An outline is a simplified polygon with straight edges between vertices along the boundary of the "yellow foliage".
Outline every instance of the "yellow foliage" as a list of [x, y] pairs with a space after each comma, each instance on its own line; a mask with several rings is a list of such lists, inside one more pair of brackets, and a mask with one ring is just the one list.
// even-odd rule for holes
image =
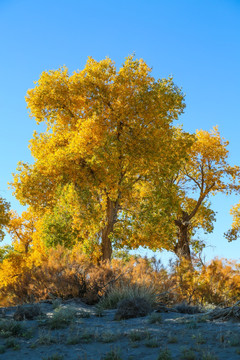
[[239, 297], [240, 293], [240, 265], [234, 261], [230, 261], [226, 259], [220, 259], [216, 258], [207, 265], [204, 265], [198, 270], [189, 269], [189, 264], [185, 262], [176, 267], [176, 271], [174, 275], [180, 296], [189, 302], [196, 303], [204, 305], [208, 304], [225, 305], [223, 306], [233, 305]]
[[[228, 142], [221, 137], [217, 127], [214, 127], [212, 131], [197, 130], [194, 138], [189, 135], [182, 132], [177, 128], [175, 130], [175, 136], [178, 141], [178, 145], [175, 149], [180, 149], [181, 144], [191, 143], [188, 152], [188, 156], [179, 156], [179, 170], [176, 175], [166, 174], [165, 182], [157, 184], [152, 181], [146, 185], [139, 183], [140, 188], [139, 193], [143, 195], [137, 198], [141, 205], [138, 220], [134, 225], [139, 227], [141, 233], [139, 237], [139, 244], [144, 245], [148, 244], [153, 249], [159, 249], [163, 248], [173, 252], [179, 257], [191, 261], [191, 251], [196, 253], [204, 247], [204, 243], [194, 239], [195, 232], [200, 228], [208, 233], [213, 231], [213, 223], [215, 220], [215, 213], [210, 207], [210, 203], [208, 200], [210, 196], [220, 192], [228, 195], [234, 191], [238, 192], [240, 188], [239, 182], [240, 176], [240, 167], [228, 165]], [[235, 225], [239, 221], [235, 218]], [[237, 208], [232, 211], [237, 213]], [[177, 153], [173, 151], [173, 157]], [[148, 237], [149, 241], [145, 238]]]
[[[128, 219], [134, 217], [134, 213], [138, 211], [139, 203], [136, 199], [145, 195], [148, 183], [152, 181], [159, 182], [177, 171], [189, 145], [189, 141], [182, 140], [181, 147], [171, 124], [184, 110], [183, 94], [174, 84], [172, 78], [156, 80], [151, 76], [151, 70], [143, 60], [138, 60], [129, 55], [118, 72], [113, 61], [108, 58], [98, 62], [89, 57], [84, 69], [69, 75], [67, 68], [63, 67], [55, 71], [43, 72], [33, 89], [28, 90], [26, 99], [31, 116], [39, 123], [45, 122], [47, 130], [39, 135], [36, 131], [29, 145], [35, 161], [33, 165], [19, 163], [18, 172], [15, 176], [13, 185], [16, 196], [21, 203], [30, 205], [39, 213], [52, 212], [58, 201], [57, 195], [59, 187], [72, 186], [74, 192], [78, 194], [78, 206], [74, 211], [73, 220], [81, 233], [80, 237], [88, 247], [97, 242], [101, 243], [102, 259], [111, 258], [112, 240], [117, 247], [128, 243], [130, 239], [122, 235], [129, 224]], [[116, 226], [118, 237], [114, 235]], [[137, 186], [141, 181], [141, 188]]]

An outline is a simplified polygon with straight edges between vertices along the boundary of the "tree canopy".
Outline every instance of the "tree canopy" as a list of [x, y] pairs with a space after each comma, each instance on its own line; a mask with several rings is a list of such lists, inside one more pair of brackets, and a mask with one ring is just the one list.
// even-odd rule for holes
[[231, 166], [228, 162], [228, 142], [221, 137], [217, 127], [214, 127], [212, 131], [196, 130], [195, 140], [189, 150], [188, 157], [179, 170], [169, 181], [173, 187], [171, 206], [166, 210], [164, 203], [165, 199], [156, 187], [153, 187], [152, 192], [149, 192], [149, 196], [142, 205], [142, 212], [141, 216], [145, 218], [143, 222], [150, 230], [147, 236], [150, 236], [150, 231], [153, 232], [152, 239], [152, 248], [163, 248], [172, 251], [180, 258], [191, 259], [190, 247], [197, 252], [204, 246], [205, 243], [193, 238], [197, 229], [202, 229], [207, 233], [212, 232], [215, 219], [215, 213], [210, 206], [209, 197], [218, 193], [223, 193], [228, 195], [234, 191], [239, 192], [240, 167], [236, 166]]
[[[58, 199], [59, 190], [63, 194], [66, 188], [69, 196], [65, 201], [72, 210], [71, 220], [78, 232], [78, 237], [82, 242], [99, 244], [102, 259], [110, 259], [112, 251], [112, 241], [116, 245], [122, 245], [130, 240], [120, 236], [123, 232], [128, 233], [129, 222], [136, 221], [144, 191], [150, 184], [165, 189], [171, 178], [178, 172], [192, 142], [192, 137], [179, 130], [182, 136], [177, 136], [173, 123], [184, 110], [184, 97], [181, 91], [173, 82], [172, 78], [155, 80], [151, 75], [151, 70], [143, 60], [137, 60], [130, 55], [118, 71], [113, 61], [108, 58], [98, 62], [89, 57], [84, 69], [69, 75], [66, 67], [60, 69], [42, 73], [34, 88], [28, 91], [26, 99], [31, 116], [39, 123], [45, 122], [47, 131], [40, 133], [35, 132], [30, 143], [31, 152], [34, 158], [34, 164], [20, 163], [13, 184], [16, 196], [22, 204], [29, 205], [41, 215], [56, 211], [56, 206], [62, 206]], [[166, 208], [170, 206], [166, 197]]]

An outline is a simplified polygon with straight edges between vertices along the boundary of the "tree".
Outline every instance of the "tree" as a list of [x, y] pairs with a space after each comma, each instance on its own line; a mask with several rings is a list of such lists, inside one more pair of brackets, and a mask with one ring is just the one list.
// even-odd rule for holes
[[228, 241], [231, 242], [238, 239], [239, 238], [240, 230], [240, 203], [234, 205], [230, 211], [230, 213], [233, 217], [233, 220], [231, 228], [224, 234]]
[[191, 262], [191, 246], [197, 253], [205, 244], [193, 238], [196, 232], [200, 227], [207, 233], [212, 232], [215, 219], [215, 213], [210, 207], [209, 197], [218, 193], [223, 193], [227, 195], [234, 191], [239, 192], [239, 184], [240, 168], [237, 166], [230, 166], [228, 163], [228, 142], [221, 137], [217, 127], [214, 127], [211, 132], [200, 130], [196, 132], [195, 142], [191, 146], [187, 160], [183, 163], [176, 176], [169, 178], [169, 182], [172, 186], [172, 191], [168, 192], [172, 195], [171, 207], [166, 208], [164, 201], [168, 195], [163, 196], [163, 190], [157, 187], [153, 187], [151, 194], [142, 205], [142, 210], [141, 215], [144, 219], [145, 227], [151, 229], [147, 232], [141, 231], [145, 234], [142, 243], [145, 244], [145, 237], [149, 236], [150, 231], [153, 231], [151, 246], [153, 248], [164, 248], [173, 252], [177, 255], [180, 260], [184, 259]]
[[0, 241], [2, 241], [5, 235], [3, 228], [8, 224], [9, 220], [9, 215], [10, 205], [6, 200], [1, 197], [0, 198]]
[[67, 248], [72, 248], [77, 242], [82, 240], [79, 229], [79, 223], [76, 224], [76, 213], [80, 205], [78, 201], [78, 195], [74, 189], [72, 185], [68, 185], [61, 189], [57, 195], [57, 200], [56, 204], [53, 209], [46, 211], [41, 221], [40, 230], [40, 234], [41, 238], [47, 247], [57, 247], [57, 245], [61, 245]]
[[12, 239], [12, 245], [15, 251], [19, 253], [28, 254], [33, 241], [33, 237], [36, 230], [36, 223], [37, 219], [33, 212], [31, 208], [29, 208], [21, 214], [21, 216], [18, 215], [17, 212], [13, 211], [10, 212], [10, 219], [6, 229]]
[[139, 204], [134, 203], [139, 184], [148, 183], [150, 178], [158, 179], [159, 184], [178, 170], [182, 159], [186, 154], [187, 143], [175, 153], [177, 143], [172, 123], [184, 109], [184, 98], [181, 90], [174, 85], [172, 78], [156, 80], [151, 76], [151, 70], [143, 60], [136, 60], [130, 55], [118, 72], [110, 58], [98, 62], [90, 57], [84, 69], [70, 76], [65, 67], [55, 71], [43, 72], [34, 89], [28, 91], [26, 99], [31, 115], [39, 123], [44, 122], [47, 130], [39, 134], [35, 132], [30, 144], [30, 148], [35, 161], [33, 165], [20, 163], [13, 184], [16, 196], [22, 204], [29, 204], [37, 211], [43, 214], [53, 209], [57, 202], [57, 194], [60, 187], [71, 186], [77, 195], [79, 205], [75, 212], [75, 223], [78, 222], [79, 238], [100, 243], [103, 261], [111, 258], [115, 227], [126, 229], [130, 209], [132, 215]]

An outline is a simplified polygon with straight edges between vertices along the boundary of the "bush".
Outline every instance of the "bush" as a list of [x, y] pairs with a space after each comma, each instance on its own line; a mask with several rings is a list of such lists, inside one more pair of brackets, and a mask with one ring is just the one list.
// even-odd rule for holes
[[97, 306], [103, 309], [116, 309], [118, 306], [119, 302], [125, 299], [145, 298], [144, 299], [153, 307], [156, 301], [156, 295], [153, 287], [149, 287], [142, 285], [133, 284], [129, 285], [123, 285], [112, 287], [109, 290], [105, 295], [100, 301]]
[[143, 317], [149, 314], [152, 310], [151, 305], [145, 298], [140, 297], [137, 297], [133, 298], [128, 298], [123, 300], [119, 302], [118, 306], [117, 311], [114, 318], [116, 320], [131, 319], [129, 318]]
[[189, 305], [185, 302], [178, 304], [175, 306], [175, 310], [176, 308], [177, 312], [187, 314], [192, 314], [201, 313], [202, 311], [202, 309], [198, 306], [193, 306]]
[[157, 260], [130, 256], [124, 259], [113, 259], [111, 263], [93, 263], [82, 251], [80, 245], [76, 245], [72, 250], [59, 246], [55, 249], [47, 249], [40, 242], [30, 248], [28, 254], [13, 250], [0, 264], [0, 305], [4, 306], [34, 302], [50, 298], [57, 299], [81, 298], [87, 304], [99, 304], [99, 314], [102, 309], [116, 308], [118, 303], [125, 298], [145, 297], [153, 308], [155, 303], [160, 303], [170, 305], [186, 302], [191, 305], [178, 305], [179, 312], [195, 313], [199, 308], [190, 306], [204, 306], [210, 304], [232, 306], [240, 294], [240, 265], [232, 261], [214, 259], [210, 264], [199, 267], [194, 264], [194, 268], [189, 269], [189, 264], [172, 263], [170, 269], [166, 270]]
[[20, 323], [14, 320], [7, 320], [5, 319], [0, 321], [0, 336], [5, 337], [12, 337], [17, 336], [19, 337], [24, 336], [25, 331], [26, 333], [26, 328]]
[[38, 304], [33, 304], [35, 305], [30, 305], [18, 306], [13, 316], [13, 319], [17, 321], [28, 320], [32, 320], [39, 316], [43, 315], [43, 314]]
[[72, 322], [73, 322], [76, 317], [76, 311], [72, 309], [68, 308], [58, 308], [54, 310], [54, 312], [52, 318], [49, 319], [48, 324], [49, 328], [53, 330], [54, 329], [59, 329], [67, 327]]

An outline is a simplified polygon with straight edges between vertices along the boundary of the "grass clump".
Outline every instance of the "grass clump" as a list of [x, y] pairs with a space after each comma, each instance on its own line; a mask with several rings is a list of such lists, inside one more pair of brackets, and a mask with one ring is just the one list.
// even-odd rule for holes
[[67, 339], [66, 344], [69, 345], [76, 345], [80, 343], [85, 343], [85, 344], [89, 343], [93, 341], [95, 336], [94, 334], [86, 331], [82, 332], [84, 333], [71, 334]]
[[6, 347], [4, 345], [0, 345], [0, 354], [2, 354], [6, 352]]
[[80, 338], [79, 334], [75, 334], [77, 335], [71, 335], [67, 338], [66, 345], [76, 345], [80, 343], [81, 341], [81, 336]]
[[162, 323], [163, 319], [162, 321], [162, 317], [160, 313], [151, 313], [148, 319], [148, 322], [151, 324], [158, 324]]
[[51, 345], [55, 343], [57, 343], [57, 339], [52, 336], [50, 332], [46, 332], [42, 331], [39, 335], [39, 338], [37, 340], [35, 344], [38, 345]]
[[95, 332], [91, 332], [86, 330], [82, 331], [77, 327], [75, 323], [71, 323], [69, 329], [69, 334], [66, 340], [66, 345], [74, 345], [82, 343], [89, 343], [94, 340], [95, 336]]
[[80, 337], [80, 341], [83, 343], [89, 343], [93, 341], [95, 337], [95, 334], [87, 331], [82, 332], [84, 333], [79, 334]]
[[150, 303], [152, 307], [155, 303], [156, 301], [156, 295], [154, 292], [153, 288], [144, 286], [134, 285], [129, 286], [125, 285], [126, 286], [116, 287], [112, 287], [100, 301], [98, 304], [98, 309], [103, 309], [101, 310], [110, 309], [116, 309], [120, 301], [127, 299], [143, 298], [149, 303]]
[[113, 349], [106, 354], [102, 357], [101, 356], [101, 360], [122, 360], [122, 357], [120, 356], [120, 352], [118, 348], [114, 348], [116, 349]]
[[208, 351], [202, 353], [202, 358], [200, 359], [205, 360], [218, 360], [218, 359], [215, 355]]
[[54, 299], [52, 302], [53, 309], [56, 309], [61, 307], [62, 301], [61, 300], [57, 298], [58, 299]]
[[83, 310], [79, 312], [77, 312], [77, 317], [82, 318], [90, 318], [91, 315], [90, 314], [88, 311]]
[[195, 335], [196, 334], [192, 335], [192, 339], [196, 341], [196, 343], [200, 345], [201, 344], [205, 344], [206, 342], [206, 340], [201, 333], [198, 333]]
[[42, 360], [63, 360], [64, 358], [64, 356], [58, 353], [54, 353], [56, 354], [53, 354], [47, 357], [42, 358]]
[[194, 351], [192, 349], [184, 348], [183, 348], [181, 352], [182, 353], [180, 359], [183, 360], [196, 360], [196, 356]]
[[186, 326], [187, 328], [192, 330], [195, 329], [199, 328], [199, 326], [196, 320], [194, 319], [192, 320], [187, 320], [186, 322]]
[[5, 320], [5, 319], [0, 321], [0, 336], [5, 337], [12, 337], [14, 336], [21, 337], [26, 333], [26, 329], [24, 325], [21, 323], [14, 320]]
[[233, 347], [238, 346], [240, 345], [240, 337], [239, 335], [235, 335], [235, 334], [230, 338], [229, 343], [229, 345]]
[[142, 297], [136, 297], [134, 298], [128, 298], [124, 299], [118, 303], [118, 307], [114, 319], [115, 320], [119, 321], [120, 320], [128, 319], [132, 318], [143, 317], [147, 315], [151, 312], [151, 305], [146, 298]]
[[178, 338], [175, 336], [171, 334], [169, 334], [168, 337], [168, 343], [171, 344], [178, 343]]
[[190, 305], [185, 302], [183, 302], [181, 303], [176, 305], [175, 308], [179, 313], [189, 314], [193, 314], [202, 313], [202, 309], [198, 306], [194, 306]]
[[10, 348], [12, 348], [14, 350], [18, 350], [20, 349], [20, 345], [16, 340], [15, 338], [8, 338], [5, 343], [5, 347], [9, 349]]
[[48, 321], [48, 326], [51, 330], [64, 328], [71, 324], [75, 319], [76, 315], [76, 311], [74, 309], [68, 308], [60, 308], [62, 307], [55, 309], [52, 317]]
[[148, 339], [145, 343], [145, 346], [151, 348], [155, 348], [159, 347], [159, 342], [158, 338], [154, 337], [156, 338], [152, 338]]
[[128, 333], [128, 338], [133, 342], [140, 341], [147, 338], [148, 340], [150, 337], [150, 333], [147, 331], [135, 330], [133, 330]]
[[158, 356], [157, 360], [172, 360], [172, 356], [170, 351], [167, 349], [165, 349], [161, 351]]
[[105, 332], [104, 332], [99, 336], [98, 341], [102, 342], [103, 343], [109, 343], [117, 341], [121, 335], [122, 334], [114, 333], [111, 331], [107, 331]]

